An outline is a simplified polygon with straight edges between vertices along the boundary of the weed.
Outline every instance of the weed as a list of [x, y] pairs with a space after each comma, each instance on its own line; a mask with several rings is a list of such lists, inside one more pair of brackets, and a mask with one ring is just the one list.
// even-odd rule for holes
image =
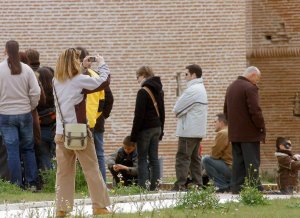
[[113, 195], [131, 195], [138, 194], [146, 192], [146, 190], [135, 184], [128, 186], [124, 186], [121, 180], [121, 182], [117, 184], [117, 186], [112, 189], [111, 189], [110, 193]]
[[197, 189], [193, 189], [187, 192], [187, 194], [182, 197], [177, 204], [176, 207], [180, 209], [184, 208], [189, 209], [203, 209], [203, 211], [207, 209], [216, 209], [220, 207], [219, 203], [219, 199], [217, 195], [215, 193], [214, 188], [213, 186], [209, 186], [205, 189], [200, 189], [202, 190]]
[[22, 193], [22, 189], [19, 187], [13, 184], [11, 184], [11, 183], [0, 179], [0, 193], [14, 194], [18, 194]]
[[[53, 193], [55, 192], [56, 168], [56, 164], [54, 164], [54, 169], [51, 169], [44, 171], [41, 172], [43, 183], [44, 181], [43, 188], [43, 192], [49, 193]], [[77, 193], [81, 193], [82, 195], [86, 195], [88, 192], [87, 184], [81, 167], [79, 163], [77, 161], [76, 166], [76, 173], [75, 182], [76, 180], [75, 186], [75, 190]]]
[[297, 201], [287, 205], [288, 208], [300, 208], [300, 204], [299, 199], [295, 198], [290, 198], [296, 200]]
[[257, 188], [260, 184], [259, 180], [255, 179], [255, 178], [253, 175], [257, 173], [257, 169], [252, 169], [252, 165], [250, 163], [250, 167], [248, 171], [248, 177], [245, 177], [245, 181], [241, 191], [240, 194], [240, 198], [241, 202], [245, 205], [251, 205], [249, 206], [258, 205], [264, 205], [268, 204], [268, 200], [258, 188]]

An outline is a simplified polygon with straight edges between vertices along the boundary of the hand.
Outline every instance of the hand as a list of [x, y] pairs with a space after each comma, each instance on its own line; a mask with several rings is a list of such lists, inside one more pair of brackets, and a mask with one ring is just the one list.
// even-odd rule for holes
[[96, 57], [96, 61], [99, 66], [101, 66], [105, 64], [105, 62], [103, 56], [101, 56], [98, 54], [94, 57]]
[[113, 164], [113, 169], [117, 172], [121, 170], [128, 170], [128, 167], [120, 164], [115, 164], [114, 166]]
[[82, 66], [85, 68], [90, 68], [91, 66], [92, 62], [89, 61], [89, 57], [91, 56], [87, 56], [83, 59]]

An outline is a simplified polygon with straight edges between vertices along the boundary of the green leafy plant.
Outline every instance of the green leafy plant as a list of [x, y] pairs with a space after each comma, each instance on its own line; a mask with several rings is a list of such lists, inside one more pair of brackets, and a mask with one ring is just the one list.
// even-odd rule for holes
[[268, 200], [258, 188], [257, 188], [260, 184], [260, 183], [256, 178], [255, 180], [254, 174], [257, 173], [257, 169], [252, 169], [252, 165], [250, 163], [250, 167], [248, 171], [248, 177], [245, 178], [245, 182], [240, 193], [240, 198], [241, 202], [245, 205], [251, 205], [249, 206], [258, 205], [264, 205], [268, 204]]
[[122, 180], [112, 189], [111, 189], [110, 193], [113, 195], [131, 195], [143, 193], [147, 192], [146, 190], [135, 184], [128, 186], [124, 186], [124, 181]]
[[8, 194], [17, 194], [22, 193], [22, 189], [19, 187], [13, 184], [11, 184], [11, 183], [0, 179], [0, 193], [4, 193], [4, 192]]
[[[55, 192], [55, 188], [56, 172], [56, 164], [54, 164], [54, 169], [51, 169], [41, 172], [43, 183], [44, 181], [43, 188], [43, 192], [46, 192], [51, 193]], [[75, 186], [75, 191], [78, 192], [82, 193], [84, 195], [88, 193], [88, 189], [86, 181], [81, 167], [79, 163], [77, 161], [76, 165], [76, 169]]]
[[56, 192], [55, 191], [55, 185], [56, 173], [56, 169], [48, 169], [50, 170], [43, 171], [41, 172], [43, 183], [43, 189], [42, 187], [43, 192], [50, 193]]
[[177, 203], [176, 208], [183, 209], [183, 208], [188, 209], [204, 209], [202, 210], [209, 209], [215, 209], [220, 208], [219, 199], [219, 198], [215, 193], [214, 187], [213, 186], [209, 186], [205, 189], [200, 190], [196, 188], [193, 189], [189, 191], [182, 197], [180, 199]]

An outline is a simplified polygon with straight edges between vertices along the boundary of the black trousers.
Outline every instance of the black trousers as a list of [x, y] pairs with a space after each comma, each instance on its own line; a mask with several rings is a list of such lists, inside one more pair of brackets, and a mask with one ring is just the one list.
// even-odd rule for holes
[[231, 188], [233, 193], [239, 193], [245, 181], [246, 177], [250, 183], [257, 186], [260, 191], [262, 188], [259, 178], [260, 156], [260, 142], [232, 142], [232, 147], [233, 163], [232, 167]]
[[10, 176], [7, 162], [7, 153], [6, 148], [3, 144], [2, 137], [0, 134], [0, 179], [2, 179], [8, 181], [9, 181]]

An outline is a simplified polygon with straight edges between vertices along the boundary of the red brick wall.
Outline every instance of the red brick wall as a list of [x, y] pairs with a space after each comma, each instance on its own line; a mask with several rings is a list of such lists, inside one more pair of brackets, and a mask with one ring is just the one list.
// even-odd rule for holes
[[41, 61], [42, 65], [54, 66], [59, 53], [65, 48], [77, 46], [85, 46], [93, 55], [97, 52], [103, 54], [112, 72], [112, 79], [111, 86], [115, 99], [115, 104], [111, 116], [107, 121], [105, 137], [105, 153], [109, 153], [120, 145], [124, 136], [130, 133], [136, 93], [139, 88], [135, 76], [135, 72], [141, 65], [148, 65], [152, 66], [156, 74], [161, 76], [164, 85], [166, 108], [166, 115], [165, 136], [160, 145], [160, 155], [164, 157], [164, 176], [174, 176], [175, 153], [177, 149], [177, 139], [175, 135], [176, 120], [172, 112], [172, 108], [176, 100], [176, 73], [183, 72], [186, 65], [193, 63], [199, 63], [205, 72], [203, 76], [209, 97], [209, 105], [208, 134], [203, 143], [205, 152], [209, 151], [214, 136], [213, 121], [215, 114], [222, 110], [225, 90], [228, 85], [246, 66], [245, 12], [246, 8], [244, 1], [236, 0], [221, 1], [217, 0], [164, 0], [160, 1], [148, 0], [109, 0], [95, 1], [66, 0], [62, 1], [34, 0], [22, 1], [18, 0], [0, 1], [0, 45], [4, 46], [5, 42], [10, 39], [16, 39], [20, 44], [22, 50], [35, 47], [41, 54]]
[[300, 153], [300, 118], [293, 116], [294, 98], [296, 92], [300, 92], [300, 78], [299, 76], [300, 70], [300, 2], [297, 0], [286, 1], [282, 0], [276, 1], [267, 1], [253, 0], [247, 9], [252, 11], [251, 23], [251, 27], [247, 24], [247, 35], [252, 37], [247, 37], [248, 50], [248, 60], [249, 64], [257, 66], [262, 71], [262, 80], [260, 85], [261, 103], [266, 121], [267, 133], [267, 140], [265, 145], [262, 145], [262, 168], [274, 170], [277, 166], [274, 156], [275, 146], [275, 141], [278, 136], [285, 136], [291, 138], [294, 146], [293, 150]]

